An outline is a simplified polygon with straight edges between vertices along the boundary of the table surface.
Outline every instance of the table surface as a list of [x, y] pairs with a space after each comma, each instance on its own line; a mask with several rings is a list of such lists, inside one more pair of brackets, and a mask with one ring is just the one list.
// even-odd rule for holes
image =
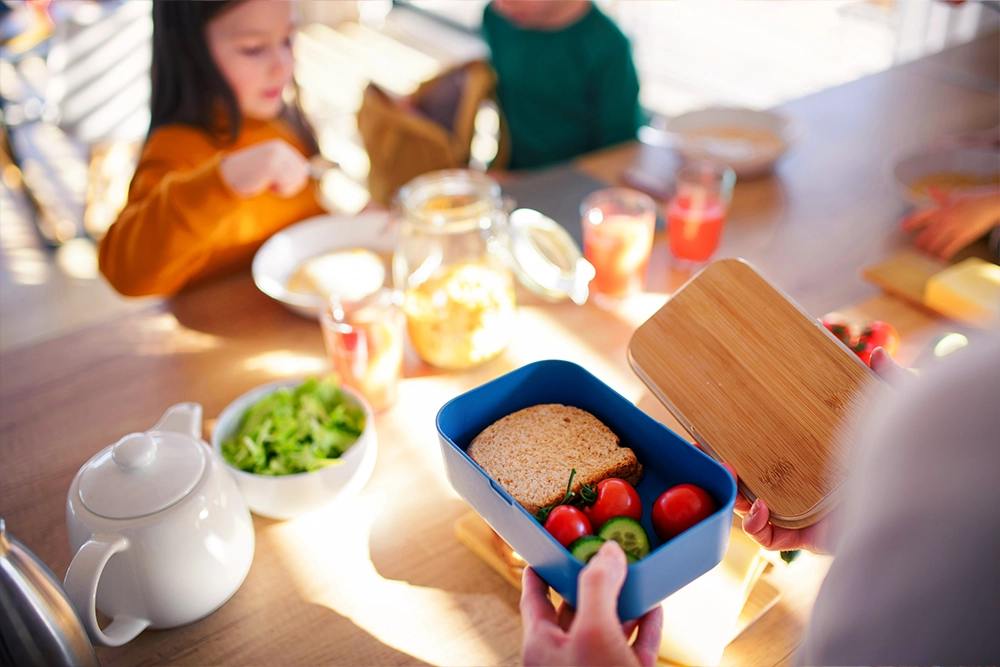
[[[397, 404], [376, 419], [380, 451], [374, 475], [360, 495], [289, 522], [254, 518], [258, 549], [248, 579], [230, 601], [206, 619], [179, 629], [146, 632], [123, 648], [97, 650], [102, 664], [513, 664], [519, 660], [521, 634], [516, 591], [454, 539], [454, 522], [469, 509], [445, 480], [433, 418], [444, 401], [498, 375], [540, 358], [576, 360], [669, 427], [681, 429], [628, 368], [625, 351], [630, 335], [690, 274], [670, 267], [665, 240], [659, 236], [650, 265], [647, 292], [630, 299], [616, 312], [523, 298], [514, 340], [501, 358], [468, 373], [438, 373], [409, 354]], [[150, 427], [171, 404], [194, 400], [204, 405], [206, 434], [223, 407], [244, 391], [275, 379], [324, 371], [327, 366], [318, 325], [295, 316], [256, 290], [248, 275], [237, 275], [135, 313], [0, 357], [0, 512], [11, 531], [61, 576], [71, 560], [65, 526], [65, 497], [72, 477], [90, 456], [125, 433]], [[886, 318], [904, 337], [898, 360], [908, 365], [948, 324], [865, 285], [856, 272], [907, 243], [894, 223], [906, 209], [885, 174], [891, 156], [922, 147], [938, 135], [985, 128], [998, 123], [997, 95], [926, 70], [925, 65], [893, 69], [781, 106], [807, 124], [807, 135], [770, 178], [738, 185], [720, 254], [745, 256], [815, 316], [836, 308], [857, 319]], [[791, 662], [830, 559], [810, 555], [767, 575], [782, 592], [781, 602], [727, 647], [723, 664], [785, 664]], [[604, 182], [619, 183], [640, 149], [632, 144], [580, 158], [577, 169]], [[939, 57], [943, 66], [954, 68], [998, 55], [996, 34]], [[981, 68], [964, 71], [982, 78]]]

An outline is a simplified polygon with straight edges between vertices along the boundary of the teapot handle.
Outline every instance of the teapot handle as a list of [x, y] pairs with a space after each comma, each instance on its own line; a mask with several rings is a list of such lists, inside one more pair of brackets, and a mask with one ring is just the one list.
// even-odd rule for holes
[[120, 646], [132, 640], [149, 625], [150, 621], [123, 615], [116, 615], [108, 626], [102, 632], [96, 617], [96, 600], [98, 583], [108, 561], [113, 555], [128, 548], [130, 542], [123, 536], [98, 533], [80, 547], [75, 555], [66, 574], [64, 586], [68, 595], [79, 615], [93, 642], [100, 645], [112, 647]]
[[190, 402], [175, 404], [168, 409], [163, 416], [151, 430], [158, 431], [180, 432], [198, 439], [202, 438], [202, 420], [203, 412], [200, 403]]

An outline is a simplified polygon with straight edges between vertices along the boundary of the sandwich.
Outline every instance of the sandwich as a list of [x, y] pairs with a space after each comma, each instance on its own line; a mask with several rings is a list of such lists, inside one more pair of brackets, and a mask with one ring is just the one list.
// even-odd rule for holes
[[631, 449], [620, 446], [619, 438], [604, 424], [590, 413], [579, 408], [557, 404], [544, 404], [527, 408], [508, 415], [489, 426], [476, 437], [467, 449], [467, 454], [533, 516], [542, 508], [559, 503], [565, 495], [572, 470], [576, 470], [571, 490], [578, 492], [584, 484], [594, 487], [601, 480], [612, 477], [621, 478], [635, 486], [642, 478], [642, 467]]

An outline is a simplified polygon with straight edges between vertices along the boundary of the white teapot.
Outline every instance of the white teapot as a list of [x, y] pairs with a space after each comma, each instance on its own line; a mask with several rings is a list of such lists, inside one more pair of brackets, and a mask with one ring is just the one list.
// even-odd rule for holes
[[[254, 552], [254, 530], [249, 511], [218, 455], [201, 439], [202, 407], [196, 403], [181, 403], [170, 408], [151, 431], [129, 434], [93, 457], [75, 476], [67, 498], [67, 519], [70, 547], [75, 554], [65, 577], [65, 588], [93, 642], [106, 646], [119, 646], [131, 640], [147, 627], [163, 629], [188, 624], [215, 611], [235, 593], [249, 571]], [[103, 631], [98, 624], [94, 607], [113, 620]]]

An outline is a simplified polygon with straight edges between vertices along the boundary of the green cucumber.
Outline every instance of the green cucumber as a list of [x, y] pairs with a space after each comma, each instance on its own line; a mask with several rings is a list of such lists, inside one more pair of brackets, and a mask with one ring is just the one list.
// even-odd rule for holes
[[604, 539], [594, 536], [582, 536], [570, 544], [569, 549], [571, 554], [582, 562], [587, 563], [597, 552], [605, 541]]
[[639, 561], [640, 559], [631, 553], [630, 552], [626, 552], [627, 562], [628, 566], [635, 563]]
[[645, 557], [650, 551], [650, 543], [647, 535], [639, 522], [629, 517], [615, 517], [606, 522], [599, 531], [598, 536], [606, 540], [613, 540], [618, 542], [627, 554], [631, 554], [637, 558]]

